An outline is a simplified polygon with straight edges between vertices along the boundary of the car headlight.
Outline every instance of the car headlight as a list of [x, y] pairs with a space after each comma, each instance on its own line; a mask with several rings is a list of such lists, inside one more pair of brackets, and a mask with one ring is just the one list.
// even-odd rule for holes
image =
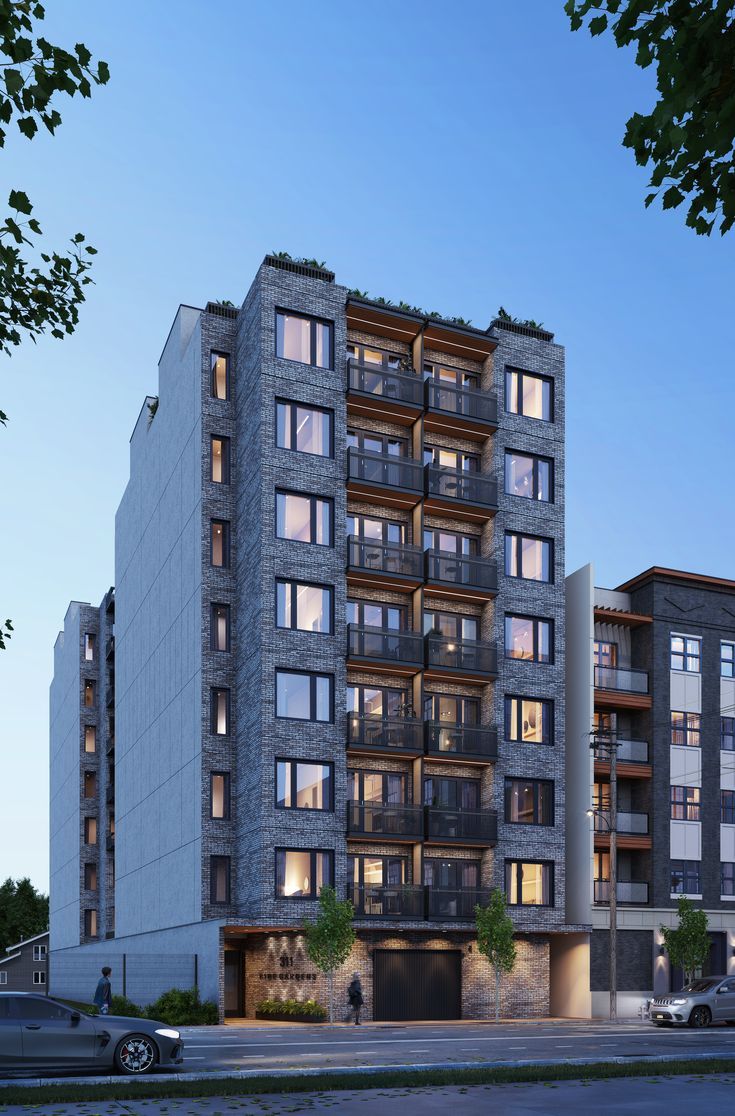
[[688, 1001], [685, 999], [674, 999], [673, 1002], [674, 1005], [677, 1006], [685, 1005]]
[[165, 1028], [155, 1029], [155, 1034], [164, 1037], [174, 1040], [180, 1040], [180, 1033], [173, 1029]]

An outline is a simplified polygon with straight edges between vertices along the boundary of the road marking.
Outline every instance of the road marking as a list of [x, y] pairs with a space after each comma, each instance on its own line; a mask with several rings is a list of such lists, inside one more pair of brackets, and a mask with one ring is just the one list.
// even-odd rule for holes
[[572, 1048], [574, 1044], [557, 1044], [556, 1043], [555, 1048], [559, 1049], [564, 1048]]
[[[272, 1043], [260, 1042], [219, 1043], [215, 1041], [203, 1044], [187, 1044], [186, 1050], [205, 1049], [214, 1050], [232, 1048], [247, 1048], [272, 1047]], [[279, 1045], [288, 1047], [321, 1046], [329, 1047], [336, 1046], [354, 1046], [365, 1039], [356, 1038], [347, 1040], [332, 1040], [292, 1041], [286, 1040]], [[411, 1038], [372, 1039], [376, 1045], [391, 1045], [406, 1044], [417, 1040], [415, 1036]], [[487, 1036], [483, 1034], [472, 1035], [475, 1040], [488, 1043], [497, 1042], [507, 1043], [507, 1036]], [[442, 1043], [461, 1043], [463, 1035], [447, 1037], [423, 1039], [431, 1044]], [[523, 1035], [527, 1042], [548, 1042], [563, 1035]], [[610, 1031], [585, 1034], [585, 1039], [610, 1038]], [[627, 1031], [620, 1039], [626, 1039], [633, 1035], [646, 1035], [652, 1037], [649, 1030]], [[692, 1040], [691, 1032], [682, 1031], [678, 1032], [669, 1032], [668, 1039], [675, 1033]]]

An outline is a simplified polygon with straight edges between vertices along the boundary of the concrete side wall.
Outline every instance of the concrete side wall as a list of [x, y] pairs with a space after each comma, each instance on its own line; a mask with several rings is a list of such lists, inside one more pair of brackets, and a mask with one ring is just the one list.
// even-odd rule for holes
[[593, 762], [590, 746], [594, 704], [593, 658], [593, 568], [587, 565], [566, 578], [567, 662], [566, 682], [567, 704], [566, 735], [566, 779], [567, 801], [566, 832], [567, 890], [567, 918], [572, 923], [583, 924], [589, 921], [592, 885], [593, 836], [591, 822], [585, 811], [590, 808]]
[[552, 1016], [578, 1018], [589, 1018], [591, 1014], [590, 979], [590, 934], [581, 934], [557, 935], [551, 939], [550, 962], [550, 1012]]
[[116, 930], [120, 935], [192, 922], [201, 916], [201, 389], [201, 336], [195, 312], [183, 307], [175, 322], [159, 366], [159, 408], [150, 426], [144, 416], [138, 421], [131, 444], [131, 477], [116, 518]]

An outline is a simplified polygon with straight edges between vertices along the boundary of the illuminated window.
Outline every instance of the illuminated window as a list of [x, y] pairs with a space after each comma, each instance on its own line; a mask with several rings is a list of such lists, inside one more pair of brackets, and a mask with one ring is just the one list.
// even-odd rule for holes
[[317, 898], [323, 886], [333, 886], [333, 855], [332, 851], [316, 850], [276, 849], [276, 897], [312, 899]]
[[225, 604], [212, 604], [210, 625], [211, 647], [213, 651], [230, 652], [230, 606]]
[[210, 779], [210, 815], [213, 819], [226, 820], [230, 819], [230, 775], [226, 772], [212, 772]]
[[551, 379], [531, 373], [506, 368], [505, 381], [505, 407], [507, 412], [545, 421], [553, 421], [553, 384]]
[[96, 726], [87, 725], [84, 729], [84, 749], [86, 753], [96, 753]]
[[552, 622], [532, 617], [505, 615], [505, 657], [545, 663], [553, 662], [553, 645]]
[[97, 819], [94, 817], [86, 817], [84, 820], [84, 839], [86, 844], [93, 845], [97, 843]]
[[228, 521], [211, 520], [211, 563], [212, 567], [228, 568], [230, 563], [230, 525]]
[[279, 760], [276, 764], [276, 806], [285, 809], [302, 809], [328, 811], [332, 811], [332, 788], [333, 782], [332, 765], [327, 763], [312, 763], [304, 761], [295, 761]]
[[696, 637], [689, 637], [671, 634], [671, 670], [700, 673], [701, 647], [701, 639]]
[[220, 400], [228, 400], [230, 396], [230, 358], [228, 354], [213, 352], [211, 354], [211, 389], [213, 397]]
[[278, 491], [276, 495], [276, 537], [288, 540], [327, 546], [332, 546], [332, 501], [325, 498], [289, 492]]
[[95, 701], [95, 682], [91, 680], [86, 680], [84, 686], [84, 706], [88, 708], [93, 706]]
[[541, 744], [553, 744], [553, 704], [550, 700], [507, 695], [505, 699], [505, 735], [507, 741]]
[[278, 447], [325, 457], [332, 457], [332, 434], [333, 412], [320, 408], [283, 400], [276, 400], [276, 443]]
[[510, 905], [553, 906], [553, 864], [546, 862], [505, 861], [505, 884], [507, 899]]
[[332, 628], [332, 588], [300, 582], [278, 580], [276, 584], [276, 625], [280, 628], [286, 628], [310, 632], [330, 633]]
[[230, 439], [217, 435], [210, 438], [211, 459], [211, 482], [223, 484], [230, 484]]
[[680, 711], [671, 711], [671, 745], [699, 747], [701, 742], [700, 726], [701, 722], [700, 714], [691, 713]]
[[505, 536], [505, 576], [547, 582], [552, 582], [552, 540], [508, 531]]
[[96, 636], [91, 633], [85, 633], [84, 638], [84, 655], [85, 661], [94, 661], [95, 656]]
[[551, 502], [553, 498], [553, 462], [547, 458], [523, 454], [508, 450], [505, 454], [505, 493], [544, 502]]
[[211, 732], [217, 735], [229, 735], [230, 729], [230, 689], [214, 688], [211, 691]]
[[94, 909], [86, 909], [84, 912], [84, 932], [86, 937], [96, 937], [98, 932], [97, 925], [97, 911]]
[[672, 820], [700, 821], [700, 788], [671, 785], [670, 815]]
[[333, 368], [333, 323], [283, 311], [278, 311], [276, 315], [276, 353], [277, 357], [325, 368]]

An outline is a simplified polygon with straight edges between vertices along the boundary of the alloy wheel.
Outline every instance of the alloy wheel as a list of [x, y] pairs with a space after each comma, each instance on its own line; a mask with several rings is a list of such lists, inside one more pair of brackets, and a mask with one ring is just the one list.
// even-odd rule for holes
[[156, 1051], [153, 1042], [144, 1035], [137, 1034], [130, 1036], [123, 1041], [118, 1048], [117, 1055], [120, 1067], [125, 1074], [145, 1074], [151, 1070], [156, 1060]]

